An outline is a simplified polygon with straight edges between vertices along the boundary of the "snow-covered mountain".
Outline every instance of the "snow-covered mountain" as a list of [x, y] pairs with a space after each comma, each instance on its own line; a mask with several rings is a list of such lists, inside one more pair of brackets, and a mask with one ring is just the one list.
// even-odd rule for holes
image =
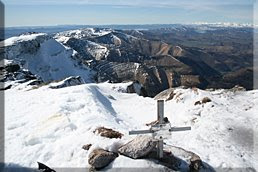
[[7, 69], [1, 66], [1, 70], [16, 69], [15, 66], [19, 65], [21, 70], [15, 71], [8, 76], [0, 77], [0, 82], [4, 81], [22, 79], [21, 75], [27, 78], [32, 75], [40, 82], [50, 82], [56, 80], [61, 80], [71, 76], [79, 76], [86, 82], [103, 82], [108, 81], [113, 82], [136, 81], [141, 84], [146, 96], [154, 96], [160, 92], [171, 87], [186, 86], [186, 87], [211, 88], [231, 88], [238, 84], [249, 90], [253, 88], [252, 79], [252, 73], [253, 55], [251, 39], [252, 33], [252, 28], [247, 28], [231, 27], [227, 28], [214, 26], [207, 24], [200, 25], [176, 25], [172, 27], [156, 29], [142, 30], [118, 30], [102, 28], [85, 28], [49, 34], [32, 32], [9, 38], [1, 43], [1, 49], [4, 49], [4, 55], [6, 59], [12, 62]]
[[[115, 152], [119, 146], [125, 143], [133, 137], [128, 135], [128, 130], [139, 129], [146, 129], [145, 124], [156, 119], [156, 101], [152, 98], [146, 98], [133, 94], [124, 93], [129, 83], [117, 84], [103, 83], [101, 84], [87, 84], [57, 89], [50, 89], [47, 85], [39, 88], [30, 90], [30, 86], [21, 85], [5, 92], [5, 159], [10, 167], [37, 167], [36, 161], [42, 162], [54, 168], [61, 167], [79, 167], [84, 168], [89, 167], [87, 157], [94, 148], [101, 148]], [[188, 89], [176, 88], [173, 98], [165, 103], [165, 114], [173, 126], [191, 126], [192, 130], [172, 134], [172, 137], [165, 141], [166, 144], [178, 146], [194, 152], [201, 157], [202, 161], [217, 169], [230, 169], [254, 167], [258, 165], [254, 152], [254, 137], [258, 128], [258, 117], [256, 113], [258, 109], [258, 91], [242, 91], [224, 90], [206, 91], [198, 89]], [[152, 169], [163, 167], [147, 160], [135, 160], [119, 155], [106, 169], [122, 167], [140, 167]], [[111, 128], [125, 134], [121, 139], [109, 139], [93, 133], [96, 128], [102, 126]], [[89, 151], [82, 150], [82, 146], [89, 143], [93, 145]], [[204, 98], [208, 97], [211, 101], [203, 104], [196, 103]]]
[[[247, 76], [252, 72], [249, 68], [248, 57], [245, 56], [245, 63], [239, 65], [236, 69], [233, 65], [242, 60], [236, 49], [227, 37], [224, 46], [220, 41], [227, 33], [235, 39], [241, 35], [241, 39], [246, 41], [241, 52], [249, 55], [250, 51], [248, 38], [243, 38], [250, 32], [229, 30], [216, 33], [208, 26], [203, 25], [197, 29], [184, 27], [178, 28], [167, 28], [148, 31], [126, 31], [107, 29], [94, 29], [90, 28], [61, 32], [55, 34], [35, 33], [29, 33], [18, 36], [12, 37], [0, 43], [0, 50], [4, 49], [4, 58], [0, 65], [1, 72], [0, 82], [4, 82], [6, 87], [0, 90], [5, 90], [5, 159], [7, 168], [18, 167], [37, 167], [37, 160], [53, 168], [60, 167], [77, 167], [84, 168], [89, 167], [88, 156], [96, 147], [115, 152], [119, 147], [135, 137], [128, 134], [129, 130], [147, 129], [146, 124], [156, 119], [156, 102], [154, 98], [138, 96], [154, 96], [159, 92], [171, 87], [177, 87], [168, 91], [164, 94], [170, 98], [165, 104], [165, 114], [173, 126], [191, 126], [193, 130], [177, 133], [173, 133], [171, 138], [164, 140], [166, 144], [181, 147], [197, 154], [206, 165], [215, 169], [250, 169], [258, 166], [258, 161], [255, 151], [255, 138], [258, 127], [258, 90], [247, 91], [243, 88], [202, 90], [194, 87], [210, 84], [210, 88], [220, 85], [230, 88], [233, 85], [244, 80], [247, 86], [251, 85]], [[153, 161], [142, 159], [133, 160], [120, 154], [105, 170], [120, 168], [138, 167], [152, 169], [159, 168], [161, 172], [167, 170]], [[115, 129], [123, 134], [122, 139], [113, 139], [105, 138], [93, 132], [97, 127], [103, 127]], [[220, 44], [208, 47], [206, 52], [200, 48], [186, 46], [197, 40], [204, 40], [202, 44], [209, 39], [205, 36], [211, 32], [215, 34], [213, 42]], [[182, 32], [185, 40], [185, 33], [193, 33], [196, 40], [190, 39], [186, 41], [186, 45], [172, 44], [162, 41], [178, 36], [175, 40], [182, 43]], [[81, 148], [86, 144], [92, 144], [91, 148], [87, 151]], [[229, 53], [235, 53], [236, 58], [228, 57]], [[223, 73], [233, 70], [227, 76]], [[155, 41], [155, 36], [163, 39]], [[218, 52], [220, 57], [212, 56]], [[179, 86], [183, 85], [193, 88], [180, 87]], [[102, 82], [108, 80], [115, 83]], [[217, 41], [216, 34], [220, 36]]]
[[90, 72], [88, 67], [84, 65], [77, 54], [77, 52], [70, 48], [66, 47], [62, 44], [58, 42], [50, 36], [46, 34], [42, 33], [30, 33], [10, 38], [2, 42], [1, 43], [2, 47], [5, 46], [5, 52], [4, 57], [12, 63], [17, 64], [23, 69], [29, 71], [37, 77], [41, 79], [45, 82], [56, 80], [60, 80], [72, 76], [81, 76], [85, 82], [91, 82], [91, 77]]

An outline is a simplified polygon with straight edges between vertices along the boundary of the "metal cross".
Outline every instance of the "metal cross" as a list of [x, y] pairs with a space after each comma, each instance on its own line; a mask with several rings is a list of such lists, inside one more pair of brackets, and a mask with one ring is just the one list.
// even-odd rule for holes
[[129, 131], [129, 135], [138, 134], [147, 134], [151, 133], [153, 137], [154, 138], [158, 140], [157, 149], [157, 154], [159, 158], [163, 158], [163, 139], [165, 139], [171, 136], [171, 132], [182, 131], [191, 130], [191, 127], [171, 127], [171, 125], [169, 121], [168, 120], [164, 120], [164, 100], [158, 100], [157, 103], [157, 121], [156, 121], [151, 124], [150, 123], [151, 127], [149, 130], [137, 130]]

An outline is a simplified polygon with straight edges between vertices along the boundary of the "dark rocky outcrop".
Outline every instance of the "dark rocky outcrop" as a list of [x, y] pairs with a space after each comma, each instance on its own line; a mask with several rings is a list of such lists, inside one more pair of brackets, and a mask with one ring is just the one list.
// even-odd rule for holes
[[38, 165], [38, 170], [44, 172], [57, 172], [46, 165], [42, 163], [38, 162], [37, 161]]
[[[153, 97], [162, 91], [169, 88], [181, 86], [192, 87], [197, 87], [202, 89], [209, 88], [231, 88], [237, 84], [242, 86], [247, 89], [253, 89], [253, 56], [252, 31], [248, 28], [218, 28], [205, 31], [199, 34], [199, 30], [190, 26], [181, 26], [177, 28], [163, 28], [140, 31], [132, 30], [117, 30], [97, 28], [83, 29], [58, 33], [53, 37], [58, 41], [74, 50], [78, 53], [71, 58], [79, 63], [87, 65], [96, 72], [96, 82], [108, 81], [113, 83], [117, 83], [125, 81], [136, 81], [142, 86], [142, 92], [140, 95]], [[0, 54], [7, 59], [20, 59], [24, 54], [35, 55], [41, 47], [41, 44], [46, 41], [54, 41], [52, 35], [42, 34], [31, 40], [18, 42], [13, 45], [4, 47], [0, 47]], [[20, 72], [18, 65], [6, 68], [8, 73]], [[19, 65], [26, 66], [26, 59], [21, 59]], [[128, 92], [136, 92], [135, 88], [129, 88]], [[51, 82], [52, 80], [43, 78], [44, 82], [46, 80]]]
[[15, 63], [9, 63], [11, 64], [4, 65], [0, 67], [0, 82], [15, 81], [19, 83], [25, 83], [23, 82], [33, 81], [28, 84], [29, 85], [37, 85], [42, 83], [43, 81], [38, 77], [31, 73], [31, 72], [20, 67], [21, 66]]

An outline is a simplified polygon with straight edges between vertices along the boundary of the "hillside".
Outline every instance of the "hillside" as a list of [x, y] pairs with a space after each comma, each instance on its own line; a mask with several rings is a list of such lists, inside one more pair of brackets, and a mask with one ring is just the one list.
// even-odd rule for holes
[[[5, 113], [5, 159], [9, 167], [37, 167], [36, 161], [42, 162], [54, 168], [75, 167], [83, 168], [88, 167], [87, 158], [89, 154], [93, 149], [98, 147], [113, 151], [117, 151], [118, 147], [133, 137], [128, 135], [129, 130], [146, 128], [145, 124], [156, 119], [156, 101], [152, 98], [146, 98], [133, 94], [124, 93], [129, 83], [119, 84], [101, 83], [103, 84], [86, 84], [58, 89], [51, 89], [48, 85], [35, 89], [31, 90], [31, 86], [26, 86], [22, 84], [18, 87], [5, 91], [6, 112]], [[253, 152], [254, 148], [253, 139], [258, 127], [258, 119], [254, 112], [257, 112], [258, 94], [257, 90], [251, 91], [243, 91], [223, 90], [207, 91], [196, 89], [186, 89], [178, 88], [174, 90], [175, 95], [172, 100], [165, 102], [165, 114], [173, 126], [185, 126], [190, 125], [193, 130], [183, 132], [175, 133], [165, 142], [170, 145], [179, 146], [187, 150], [191, 150], [200, 156], [203, 161], [211, 166], [215, 169], [230, 168], [240, 168], [253, 167], [258, 165]], [[123, 167], [164, 168], [146, 160], [134, 160], [121, 155], [105, 169]], [[93, 130], [101, 126], [111, 128], [125, 134], [121, 139], [110, 139], [102, 137], [93, 133]], [[212, 101], [201, 105], [195, 105], [195, 103], [205, 97], [209, 97]], [[93, 144], [89, 151], [82, 150], [82, 146], [89, 143]]]
[[[103, 171], [110, 171], [123, 168], [150, 169], [156, 171], [174, 171], [165, 167], [158, 161], [146, 159], [131, 159], [117, 150], [136, 137], [128, 134], [130, 130], [150, 129], [145, 125], [155, 120], [157, 116], [157, 97], [165, 100], [165, 115], [174, 127], [191, 126], [191, 130], [187, 131], [174, 133], [164, 141], [167, 147], [179, 147], [196, 154], [202, 161], [200, 171], [241, 170], [252, 170], [258, 166], [258, 160], [255, 154], [255, 138], [258, 127], [258, 90], [253, 89], [253, 60], [252, 47], [250, 39], [252, 29], [248, 27], [242, 27], [214, 25], [176, 25], [168, 28], [131, 29], [85, 28], [47, 33], [28, 32], [12, 37], [0, 42], [0, 55], [4, 57], [0, 62], [0, 91], [5, 94], [5, 165], [8, 170], [15, 171], [19, 168], [37, 168], [37, 162], [44, 163], [58, 172], [70, 168], [75, 168], [82, 171], [91, 167], [89, 163], [91, 153], [98, 148], [120, 154]], [[105, 127], [120, 132], [119, 138], [106, 138], [95, 132], [98, 127]], [[183, 158], [178, 166], [179, 171], [186, 171], [191, 168]], [[171, 151], [171, 156], [176, 156], [176, 151]], [[89, 150], [84, 148], [91, 144]]]
[[19, 36], [9, 38], [1, 43], [2, 54], [6, 60], [12, 60], [14, 64], [18, 65], [23, 69], [27, 70], [39, 80], [46, 82], [63, 79], [70, 76], [79, 76], [86, 82], [107, 82], [118, 83], [126, 81], [134, 81], [140, 83], [145, 96], [153, 97], [160, 92], [171, 87], [185, 86], [186, 88], [197, 87], [202, 89], [211, 88], [231, 88], [237, 85], [242, 86], [249, 90], [253, 88], [253, 57], [252, 28], [248, 27], [225, 27], [209, 25], [180, 25], [169, 28], [162, 28], [143, 30], [118, 30], [107, 28], [85, 28], [48, 34], [31, 32], [22, 34]]

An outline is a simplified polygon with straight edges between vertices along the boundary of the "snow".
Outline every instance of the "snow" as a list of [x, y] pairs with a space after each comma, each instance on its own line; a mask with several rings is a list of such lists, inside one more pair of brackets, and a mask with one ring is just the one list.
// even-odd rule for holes
[[31, 40], [36, 39], [36, 37], [44, 35], [47, 35], [44, 33], [36, 33], [34, 34], [24, 34], [22, 35], [9, 38], [1, 42], [0, 43], [0, 47], [6, 46], [10, 46], [23, 41], [27, 41]]
[[103, 58], [107, 57], [109, 52], [109, 49], [108, 51], [107, 47], [101, 45], [91, 41], [87, 41], [88, 43], [87, 48], [86, 48], [89, 53], [90, 54], [97, 60], [101, 60]]
[[[130, 83], [113, 84], [107, 83], [99, 84], [86, 84], [58, 89], [50, 89], [47, 85], [36, 89], [32, 89], [16, 87], [5, 92], [5, 159], [6, 163], [13, 163], [28, 167], [36, 167], [38, 161], [53, 167], [89, 167], [87, 160], [88, 155], [93, 149], [98, 147], [113, 151], [117, 150], [119, 146], [125, 143], [133, 137], [128, 135], [128, 130], [147, 129], [145, 124], [156, 119], [156, 101], [152, 98], [146, 98], [133, 94], [124, 93], [126, 88]], [[258, 110], [258, 90], [233, 92], [225, 90], [208, 91], [176, 88], [175, 92], [176, 94], [172, 100], [165, 102], [165, 116], [167, 116], [173, 126], [191, 126], [192, 130], [188, 131], [173, 133], [171, 138], [164, 141], [168, 144], [178, 146], [194, 152], [200, 156], [202, 160], [210, 165], [214, 168], [222, 168], [253, 167], [258, 165], [258, 161], [255, 161], [253, 142], [254, 131], [258, 129], [258, 118], [256, 113]], [[134, 160], [120, 155], [107, 169], [108, 170], [113, 167], [133, 167], [154, 168], [159, 166], [147, 160]], [[125, 136], [121, 139], [110, 139], [102, 137], [93, 133], [93, 130], [101, 125], [122, 132]], [[213, 101], [200, 105], [194, 105], [195, 102], [202, 99], [204, 97], [208, 97]], [[89, 143], [93, 144], [89, 151], [82, 150], [82, 146]]]
[[[24, 53], [24, 48], [26, 51], [26, 47], [23, 47], [19, 44], [10, 48], [10, 49], [6, 54], [8, 60], [12, 60], [21, 65], [25, 69], [42, 78], [43, 82], [44, 81], [60, 80], [70, 76], [81, 76], [85, 82], [91, 82], [91, 75], [88, 67], [78, 62], [80, 61], [75, 59], [76, 53], [73, 49], [66, 47], [54, 39], [50, 38], [45, 38], [40, 44], [38, 48], [33, 46], [35, 44], [27, 44], [30, 45], [29, 49], [36, 49], [34, 53]], [[35, 34], [34, 36], [32, 35], [29, 37], [31, 40], [36, 38]], [[12, 39], [14, 38], [9, 38]]]
[[252, 23], [239, 23], [223, 22], [209, 23], [207, 22], [196, 22], [191, 25], [204, 25], [214, 27], [228, 27], [243, 28], [247, 27], [251, 28], [256, 27], [256, 25]]
[[3, 67], [13, 63], [13, 61], [12, 60], [2, 59], [0, 61], [0, 67]]
[[67, 38], [71, 37], [79, 39], [90, 37], [104, 36], [104, 35], [108, 34], [113, 30], [107, 29], [103, 29], [97, 30], [93, 28], [83, 28], [85, 29], [80, 29], [67, 31], [61, 32], [56, 34], [55, 38], [58, 39], [65, 40], [65, 36]]

